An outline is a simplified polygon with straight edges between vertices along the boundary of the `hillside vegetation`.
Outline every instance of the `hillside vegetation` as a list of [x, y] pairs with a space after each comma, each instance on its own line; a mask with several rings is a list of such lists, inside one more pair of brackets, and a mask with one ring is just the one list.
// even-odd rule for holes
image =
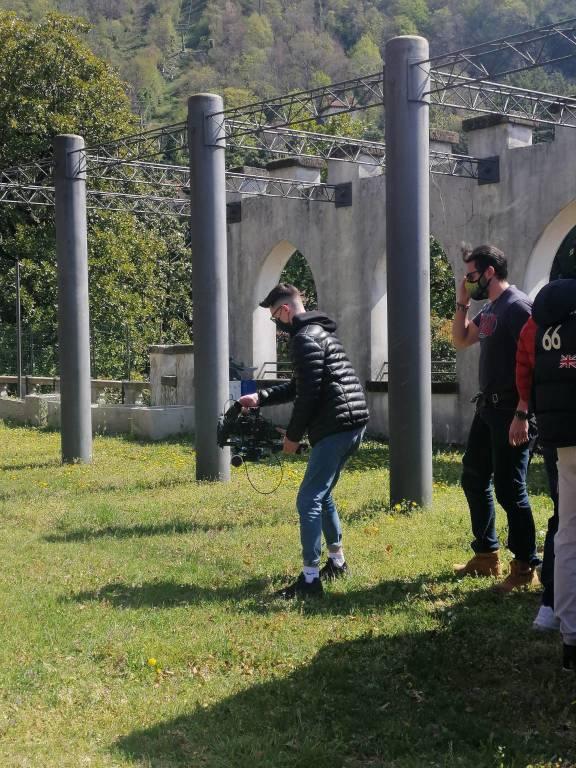
[[[93, 25], [87, 39], [94, 52], [114, 65], [129, 86], [134, 108], [144, 123], [183, 119], [186, 97], [194, 92], [212, 90], [223, 93], [229, 106], [295, 89], [304, 89], [379, 69], [382, 64], [381, 52], [387, 39], [398, 34], [423, 34], [430, 39], [432, 54], [452, 50], [573, 15], [573, 3], [568, 0], [0, 0], [0, 8], [14, 10], [24, 18], [38, 21], [50, 10], [81, 16]], [[567, 60], [554, 72], [539, 71], [521, 76], [520, 83], [545, 89], [569, 87], [562, 80], [576, 78], [576, 64]]]

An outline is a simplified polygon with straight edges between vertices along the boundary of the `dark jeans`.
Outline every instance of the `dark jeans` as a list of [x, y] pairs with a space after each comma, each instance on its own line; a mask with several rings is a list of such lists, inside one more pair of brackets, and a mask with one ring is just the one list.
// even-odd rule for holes
[[545, 540], [541, 573], [541, 581], [544, 589], [542, 597], [542, 604], [549, 607], [554, 608], [554, 538], [558, 528], [559, 519], [558, 514], [558, 483], [557, 452], [555, 448], [542, 447], [542, 452], [544, 459], [549, 485], [549, 494], [554, 506], [553, 515], [549, 518]]
[[471, 546], [476, 553], [484, 553], [499, 550], [499, 545], [495, 523], [496, 519], [493, 492], [494, 487], [496, 498], [507, 514], [508, 526], [508, 546], [516, 559], [535, 565], [539, 563], [536, 548], [535, 526], [526, 488], [526, 476], [530, 454], [529, 446], [514, 447], [509, 444], [508, 431], [514, 413], [512, 409], [486, 406], [478, 410], [473, 420], [463, 461], [462, 486], [469, 504], [474, 540]]

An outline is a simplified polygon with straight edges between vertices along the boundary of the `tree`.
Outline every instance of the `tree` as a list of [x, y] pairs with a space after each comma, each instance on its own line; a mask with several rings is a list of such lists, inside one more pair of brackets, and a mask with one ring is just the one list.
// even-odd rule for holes
[[[27, 24], [11, 14], [1, 13], [0, 22], [0, 110], [4, 116], [0, 128], [0, 155], [3, 166], [12, 166], [32, 158], [50, 157], [53, 135], [66, 131], [83, 134], [89, 146], [132, 132], [135, 121], [121, 80], [81, 42], [76, 33], [83, 34], [88, 27], [77, 21], [54, 16], [36, 25]], [[191, 333], [190, 260], [182, 226], [140, 219], [128, 214], [93, 212], [89, 213], [89, 282], [91, 319], [94, 332], [100, 334], [97, 374], [110, 376], [126, 375], [121, 349], [126, 334], [132, 336], [137, 368], [141, 371], [146, 367], [147, 345], [161, 339], [188, 341]], [[22, 296], [24, 325], [42, 333], [52, 351], [55, 341], [56, 315], [56, 266], [53, 209], [0, 208], [0, 258], [13, 260], [17, 254], [22, 264]], [[14, 323], [14, 281], [10, 271], [0, 285], [0, 324]], [[44, 373], [53, 373], [56, 364], [53, 354], [43, 357]]]
[[439, 242], [432, 237], [430, 241], [430, 281], [431, 329], [432, 360], [443, 359], [455, 360], [455, 351], [451, 339], [451, 319], [453, 315], [456, 297], [454, 275], [450, 264]]
[[54, 13], [36, 25], [23, 22], [12, 13], [0, 12], [0, 163], [0, 167], [15, 165], [31, 158], [47, 157], [53, 137], [60, 133], [77, 133], [85, 137], [88, 143], [99, 143], [129, 133], [135, 122], [123, 84], [105, 62], [97, 58], [78, 37], [88, 31], [87, 24]]

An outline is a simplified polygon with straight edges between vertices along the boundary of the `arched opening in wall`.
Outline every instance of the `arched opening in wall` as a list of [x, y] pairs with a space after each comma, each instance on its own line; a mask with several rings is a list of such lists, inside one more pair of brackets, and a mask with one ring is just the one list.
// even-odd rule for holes
[[[454, 273], [446, 254], [438, 240], [431, 236], [430, 241], [430, 293], [432, 378], [433, 382], [454, 382], [456, 378], [456, 354], [451, 339], [451, 326], [456, 298]], [[379, 263], [374, 276], [372, 286], [371, 333], [371, 377], [373, 381], [387, 381], [388, 377], [387, 298], [385, 263], [383, 258]]]
[[[281, 273], [279, 282], [292, 284], [300, 291], [306, 311], [312, 311], [318, 308], [317, 290], [312, 272], [308, 263], [302, 253], [296, 250], [289, 259]], [[289, 339], [288, 334], [277, 329], [276, 336], [276, 354], [278, 378], [288, 378], [291, 374], [291, 364], [288, 345]]]
[[548, 225], [537, 242], [530, 256], [525, 276], [523, 289], [532, 299], [538, 292], [553, 276], [557, 277], [560, 272], [560, 264], [568, 258], [576, 245], [576, 201], [573, 201], [560, 212]]
[[432, 383], [442, 383], [456, 381], [456, 353], [451, 340], [451, 326], [456, 298], [454, 274], [450, 263], [439, 241], [431, 236], [430, 241], [430, 295]]
[[317, 296], [316, 285], [310, 266], [295, 244], [285, 240], [279, 243], [270, 251], [263, 264], [255, 284], [254, 292], [253, 331], [253, 362], [256, 378], [275, 378], [279, 375], [278, 362], [282, 363], [280, 367], [284, 376], [289, 375], [290, 369], [288, 362], [286, 339], [277, 339], [276, 329], [270, 319], [270, 311], [257, 305], [278, 282], [291, 282], [303, 292], [306, 309], [310, 310], [317, 308]]
[[566, 236], [562, 242], [555, 255], [550, 274], [550, 280], [569, 277], [576, 278], [576, 226], [574, 226]]
[[383, 254], [377, 263], [371, 286], [371, 313], [370, 320], [371, 324], [370, 353], [370, 378], [374, 381], [387, 381], [388, 365], [388, 333], [387, 328], [388, 324], [387, 311], [387, 282], [385, 264], [385, 255]]

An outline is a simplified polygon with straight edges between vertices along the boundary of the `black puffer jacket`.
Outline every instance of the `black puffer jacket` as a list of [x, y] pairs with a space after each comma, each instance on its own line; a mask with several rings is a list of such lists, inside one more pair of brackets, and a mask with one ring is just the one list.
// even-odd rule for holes
[[339, 340], [334, 334], [337, 327], [334, 321], [321, 312], [309, 312], [294, 316], [292, 323], [290, 349], [294, 372], [292, 379], [284, 384], [260, 391], [261, 406], [274, 405], [294, 401], [294, 407], [286, 435], [290, 441], [299, 442], [307, 431], [309, 440], [312, 446], [327, 435], [359, 428], [368, 422], [369, 414], [362, 386]]

